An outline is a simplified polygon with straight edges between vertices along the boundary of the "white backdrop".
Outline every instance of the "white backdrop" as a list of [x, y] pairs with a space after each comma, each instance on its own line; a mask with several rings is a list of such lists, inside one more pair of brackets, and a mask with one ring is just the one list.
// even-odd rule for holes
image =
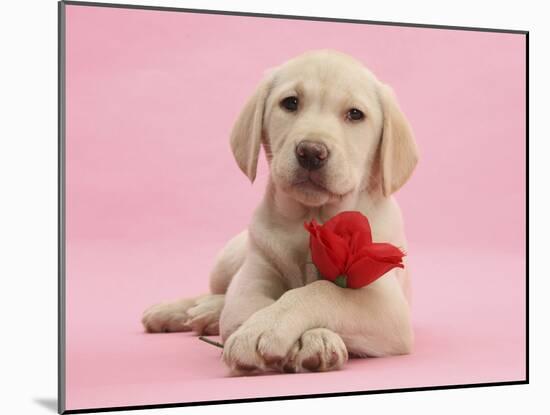
[[[0, 370], [3, 382], [0, 403], [7, 413], [47, 414], [54, 412], [56, 391], [57, 253], [57, 119], [57, 9], [55, 0], [13, 0], [2, 4], [0, 15], [0, 36], [2, 59], [0, 66], [0, 284], [2, 327]], [[126, 3], [286, 14], [324, 16], [375, 20], [530, 30], [531, 136], [531, 292], [531, 385], [407, 393], [364, 396], [141, 411], [145, 414], [177, 413], [214, 414], [222, 411], [227, 414], [278, 413], [282, 411], [336, 413], [360, 410], [365, 413], [389, 413], [458, 414], [487, 411], [503, 414], [515, 414], [535, 405], [549, 407], [543, 400], [548, 388], [550, 338], [546, 316], [550, 314], [547, 297], [549, 290], [545, 233], [550, 233], [548, 214], [550, 207], [546, 180], [550, 175], [546, 159], [550, 153], [547, 104], [543, 97], [548, 94], [549, 50], [549, 27], [543, 1], [494, 1], [464, 0], [453, 2], [418, 0], [387, 0], [375, 3], [346, 0], [325, 3], [285, 0], [259, 2], [250, 0], [128, 1]]]

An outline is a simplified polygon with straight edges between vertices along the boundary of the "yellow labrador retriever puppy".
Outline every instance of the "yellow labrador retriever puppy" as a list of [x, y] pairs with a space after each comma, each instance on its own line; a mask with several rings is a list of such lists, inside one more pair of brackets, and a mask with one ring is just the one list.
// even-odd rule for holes
[[360, 289], [343, 289], [329, 281], [319, 280], [310, 262], [309, 235], [303, 223], [314, 218], [321, 223], [342, 211], [357, 210], [370, 219], [374, 241], [384, 241], [406, 249], [400, 209], [391, 195], [407, 181], [417, 162], [417, 150], [408, 122], [400, 110], [392, 91], [361, 64], [349, 56], [333, 51], [312, 51], [297, 57], [269, 72], [246, 104], [236, 122], [231, 135], [231, 148], [241, 170], [254, 181], [260, 148], [264, 148], [270, 168], [269, 182], [262, 202], [255, 212], [248, 229], [230, 241], [218, 257], [210, 277], [211, 294], [155, 305], [144, 312], [143, 324], [149, 332], [194, 330], [199, 333], [220, 334], [224, 342], [223, 359], [234, 374], [248, 374], [274, 370], [290, 372], [335, 370], [341, 368], [350, 356], [381, 356], [410, 353], [413, 341], [408, 300], [409, 286], [407, 269], [394, 269], [373, 283]]

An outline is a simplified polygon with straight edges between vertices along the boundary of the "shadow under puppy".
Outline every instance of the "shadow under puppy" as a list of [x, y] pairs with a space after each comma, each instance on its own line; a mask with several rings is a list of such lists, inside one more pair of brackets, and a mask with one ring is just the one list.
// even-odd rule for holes
[[231, 148], [241, 170], [254, 182], [260, 148], [264, 148], [271, 172], [263, 200], [256, 210], [248, 229], [230, 240], [219, 255], [210, 276], [211, 293], [199, 297], [158, 304], [146, 310], [142, 320], [147, 332], [192, 330], [202, 334], [220, 334], [224, 342], [223, 359], [235, 375], [277, 371], [293, 372], [334, 370], [341, 368], [350, 356], [381, 356], [410, 353], [413, 342], [413, 333], [410, 320], [408, 267], [393, 269], [373, 283], [360, 289], [343, 289], [328, 281], [318, 279], [314, 268], [310, 265], [309, 236], [303, 224], [313, 218], [322, 223], [342, 211], [359, 211], [369, 218], [374, 241], [389, 242], [406, 250], [407, 246], [399, 207], [391, 195], [407, 181], [415, 167], [418, 156], [411, 129], [391, 90], [355, 59], [335, 51], [322, 50], [305, 53], [270, 71], [243, 108], [231, 133]]

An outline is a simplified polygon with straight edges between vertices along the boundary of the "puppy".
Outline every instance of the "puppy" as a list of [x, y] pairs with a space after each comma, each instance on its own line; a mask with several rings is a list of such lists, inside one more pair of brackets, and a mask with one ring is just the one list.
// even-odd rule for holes
[[342, 367], [350, 355], [361, 357], [405, 354], [411, 351], [413, 340], [409, 308], [409, 284], [408, 269], [394, 269], [373, 283], [360, 289], [343, 289], [331, 282], [317, 279], [309, 251], [309, 234], [304, 229], [304, 222], [314, 219], [322, 223], [342, 211], [358, 210], [369, 218], [374, 241], [389, 242], [406, 250], [407, 246], [399, 207], [391, 195], [408, 180], [417, 162], [417, 150], [410, 127], [391, 90], [356, 60], [344, 54], [332, 51], [313, 51], [301, 55], [270, 71], [246, 104], [236, 122], [231, 135], [231, 147], [238, 166], [251, 181], [255, 179], [260, 147], [264, 149], [270, 167], [270, 176], [263, 200], [255, 212], [248, 229], [230, 240], [217, 259], [210, 276], [210, 294], [196, 298], [158, 304], [145, 311], [142, 322], [148, 332], [193, 330], [199, 333], [220, 334], [224, 342], [223, 359], [234, 374], [249, 374], [276, 371], [294, 372], [335, 370]]

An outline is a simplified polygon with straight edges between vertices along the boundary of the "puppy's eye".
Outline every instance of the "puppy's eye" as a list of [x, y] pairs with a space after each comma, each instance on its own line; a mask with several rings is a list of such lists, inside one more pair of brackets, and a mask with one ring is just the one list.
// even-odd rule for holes
[[293, 112], [297, 111], [299, 102], [297, 97], [293, 96], [291, 96], [283, 99], [280, 104], [282, 107], [288, 111]]
[[353, 108], [349, 110], [346, 115], [346, 118], [351, 121], [358, 121], [364, 118], [364, 113], [361, 111], [355, 108]]

